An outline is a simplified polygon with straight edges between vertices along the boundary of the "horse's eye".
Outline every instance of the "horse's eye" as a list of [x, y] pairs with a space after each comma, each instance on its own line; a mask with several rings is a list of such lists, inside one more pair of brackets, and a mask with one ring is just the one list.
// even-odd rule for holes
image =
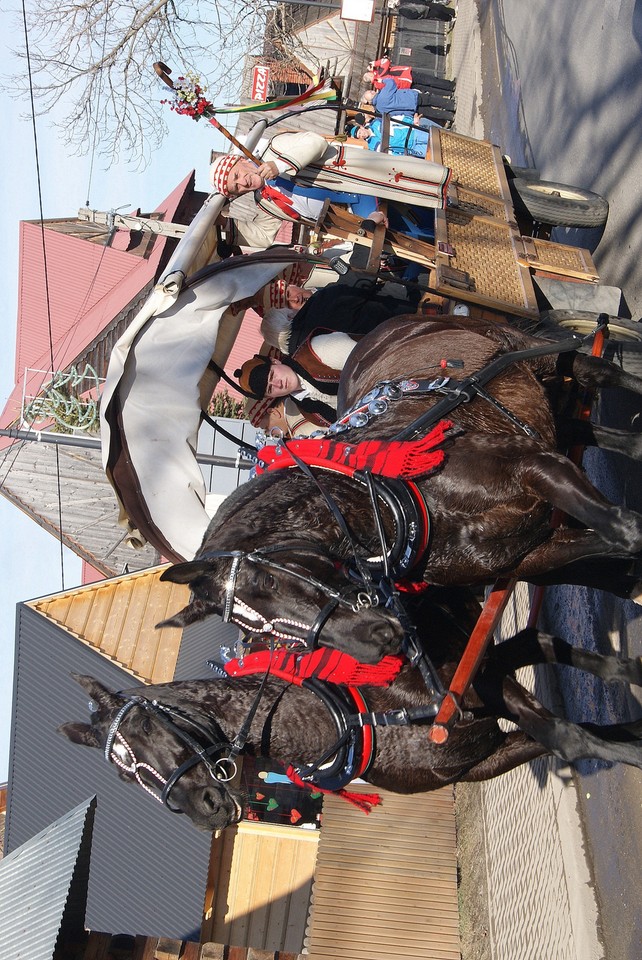
[[149, 735], [152, 733], [152, 725], [151, 721], [149, 717], [146, 716], [142, 719], [141, 724], [142, 730], [144, 734]]
[[263, 584], [266, 589], [272, 590], [276, 590], [277, 585], [274, 576], [269, 573], [265, 573], [263, 579]]

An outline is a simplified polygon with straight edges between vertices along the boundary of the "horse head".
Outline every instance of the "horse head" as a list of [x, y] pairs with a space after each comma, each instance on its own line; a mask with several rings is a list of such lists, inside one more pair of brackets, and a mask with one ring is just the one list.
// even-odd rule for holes
[[345, 652], [365, 663], [376, 663], [384, 656], [399, 652], [404, 630], [395, 616], [379, 605], [376, 590], [349, 582], [341, 564], [322, 548], [314, 544], [295, 541], [248, 551], [234, 550], [206, 551], [196, 560], [171, 566], [161, 574], [161, 580], [189, 584], [192, 594], [189, 604], [175, 615], [157, 626], [184, 627], [215, 612], [253, 636], [305, 648], [319, 644]]
[[228, 785], [236, 770], [233, 759], [229, 759], [230, 743], [212, 717], [195, 717], [183, 709], [145, 697], [145, 686], [114, 695], [94, 678], [73, 674], [74, 678], [90, 696], [91, 723], [72, 722], [61, 725], [57, 730], [74, 743], [102, 750], [107, 761], [115, 765], [122, 780], [136, 783], [173, 813], [185, 813], [200, 830], [216, 831], [240, 820], [243, 812], [243, 796]]

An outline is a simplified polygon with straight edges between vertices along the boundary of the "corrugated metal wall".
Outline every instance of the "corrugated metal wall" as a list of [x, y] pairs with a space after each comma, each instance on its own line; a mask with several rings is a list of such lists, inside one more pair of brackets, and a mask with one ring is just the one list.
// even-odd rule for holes
[[68, 814], [60, 818], [0, 862], [0, 960], [41, 960], [54, 956], [57, 941], [61, 931], [78, 938], [84, 927], [92, 829], [96, 802], [91, 796]]
[[[310, 927], [307, 943], [310, 960], [379, 960], [460, 960], [455, 829], [452, 787], [431, 793], [409, 796], [401, 796], [380, 791], [384, 803], [367, 815], [340, 797], [330, 796], [324, 800], [323, 821], [317, 856]], [[356, 787], [358, 792], [372, 792], [372, 787]]]
[[93, 675], [114, 690], [135, 686], [131, 676], [35, 611], [22, 604], [18, 606], [19, 645], [17, 650], [5, 852], [10, 852], [95, 792], [98, 798], [93, 839], [86, 924], [92, 929], [184, 939], [198, 939], [207, 879], [211, 835], [197, 831], [186, 818], [171, 814], [139, 788], [121, 781], [115, 769], [104, 761], [101, 751], [72, 744], [56, 732], [57, 725], [70, 720], [88, 721], [87, 695], [70, 677], [71, 672]]
[[234, 647], [240, 635], [239, 629], [231, 623], [223, 623], [219, 616], [213, 614], [202, 621], [188, 626], [184, 630], [173, 679], [177, 681], [202, 678], [211, 678], [214, 674], [206, 661], [222, 659], [221, 646]]

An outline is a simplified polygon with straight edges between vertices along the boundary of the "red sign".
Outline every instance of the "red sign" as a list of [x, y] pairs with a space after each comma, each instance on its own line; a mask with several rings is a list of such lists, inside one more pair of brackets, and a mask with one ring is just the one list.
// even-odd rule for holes
[[268, 99], [268, 88], [270, 69], [266, 66], [260, 65], [253, 68], [253, 75], [251, 97], [252, 100], [264, 101]]

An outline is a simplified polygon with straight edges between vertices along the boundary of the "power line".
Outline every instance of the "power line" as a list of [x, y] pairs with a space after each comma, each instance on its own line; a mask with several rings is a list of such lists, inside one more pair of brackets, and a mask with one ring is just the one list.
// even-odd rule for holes
[[[31, 107], [31, 115], [33, 135], [41, 234], [46, 305], [51, 369], [54, 369], [54, 357], [50, 294], [49, 288], [47, 262], [40, 165], [34, 96], [25, 0], [22, 0], [22, 11], [24, 31], [26, 59], [28, 75]], [[58, 508], [61, 582], [61, 590], [65, 588], [63, 535], [61, 483], [59, 453], [56, 447], [57, 504]]]

